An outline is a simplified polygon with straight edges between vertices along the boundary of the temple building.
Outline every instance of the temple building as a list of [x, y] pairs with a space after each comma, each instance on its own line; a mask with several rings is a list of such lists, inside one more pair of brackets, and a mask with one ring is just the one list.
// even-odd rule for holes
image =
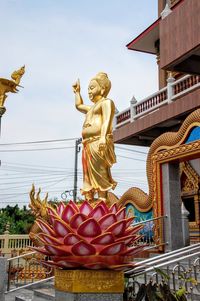
[[[169, 159], [162, 162], [178, 162], [182, 203], [189, 212], [190, 235], [191, 241], [200, 241], [200, 154], [197, 144], [193, 152], [187, 153], [187, 147], [200, 139], [200, 121], [198, 117], [200, 105], [200, 25], [199, 21], [200, 9], [200, 0], [158, 0], [158, 19], [141, 33], [131, 41], [127, 45], [128, 50], [144, 52], [155, 56], [155, 64], [157, 60], [159, 79], [159, 91], [158, 91], [142, 100], [137, 101], [132, 99], [128, 108], [116, 114], [115, 121], [114, 139], [115, 143], [150, 147], [149, 155], [147, 161], [147, 174], [149, 185], [149, 198], [152, 193], [151, 200], [145, 208], [141, 207], [141, 213], [152, 214], [156, 217], [163, 214], [162, 197], [163, 193], [160, 187], [163, 179], [159, 173], [155, 162], [161, 162], [161, 155]], [[123, 203], [130, 208], [132, 205], [135, 212], [139, 210], [138, 205], [134, 195], [132, 200], [127, 200]], [[172, 158], [176, 151], [176, 157]], [[168, 152], [171, 151], [171, 158]], [[146, 196], [143, 195], [144, 201]]]

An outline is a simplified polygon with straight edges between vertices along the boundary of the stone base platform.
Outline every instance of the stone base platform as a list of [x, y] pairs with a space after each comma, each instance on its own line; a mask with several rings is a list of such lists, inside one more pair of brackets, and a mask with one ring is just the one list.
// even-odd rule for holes
[[114, 271], [106, 270], [58, 270], [58, 268], [55, 272], [55, 300], [58, 301], [115, 301], [123, 301], [124, 283], [124, 276], [123, 272]]
[[117, 293], [70, 293], [58, 291], [56, 289], [55, 294], [55, 300], [58, 301], [123, 301], [123, 294]]

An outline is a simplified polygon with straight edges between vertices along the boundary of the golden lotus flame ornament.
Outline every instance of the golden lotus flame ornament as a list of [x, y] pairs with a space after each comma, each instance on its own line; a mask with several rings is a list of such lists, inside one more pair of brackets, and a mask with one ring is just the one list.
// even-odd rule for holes
[[67, 205], [61, 202], [56, 209], [48, 207], [48, 221], [38, 218], [36, 222], [41, 231], [39, 234], [35, 234], [35, 238], [43, 244], [43, 247], [34, 247], [33, 249], [52, 258], [48, 262], [49, 265], [64, 269], [78, 269], [82, 268], [91, 269], [101, 269], [124, 270], [134, 266], [126, 260], [128, 256], [133, 256], [145, 247], [132, 245], [141, 237], [137, 233], [143, 226], [132, 226], [133, 218], [126, 218], [125, 208], [119, 208], [116, 203], [109, 207], [102, 200], [93, 207], [88, 201], [84, 201], [79, 207], [74, 202], [70, 201]]

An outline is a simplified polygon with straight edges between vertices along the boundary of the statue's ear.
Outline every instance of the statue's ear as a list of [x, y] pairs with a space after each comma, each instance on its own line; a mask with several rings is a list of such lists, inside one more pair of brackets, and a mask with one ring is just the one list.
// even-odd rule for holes
[[103, 96], [105, 93], [105, 88], [101, 88], [101, 95]]

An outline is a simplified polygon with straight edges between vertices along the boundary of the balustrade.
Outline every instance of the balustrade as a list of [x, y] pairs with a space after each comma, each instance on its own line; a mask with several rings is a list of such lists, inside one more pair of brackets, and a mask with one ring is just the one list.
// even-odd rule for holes
[[129, 107], [128, 109], [123, 111], [124, 112], [120, 112], [119, 116], [117, 113], [116, 118], [117, 124], [119, 124], [123, 123], [128, 120], [129, 120], [131, 116], [131, 111]]
[[187, 88], [188, 89], [198, 84], [199, 82], [200, 84], [200, 76], [196, 75], [191, 75], [193, 76], [188, 76], [185, 78], [179, 80], [175, 82], [174, 81], [173, 87], [174, 91], [174, 95], [176, 95], [182, 92], [187, 92]]
[[23, 235], [11, 235], [8, 233], [4, 233], [6, 234], [0, 235], [0, 253], [9, 257], [12, 256], [12, 253], [17, 253], [17, 254], [23, 251], [27, 251], [33, 244], [29, 237], [30, 236], [25, 234]]
[[139, 102], [131, 104], [131, 107], [115, 115], [116, 121], [116, 128], [117, 128], [125, 124], [133, 121], [136, 119], [157, 109], [161, 106], [166, 105], [172, 101], [174, 101], [179, 98], [184, 94], [188, 93], [192, 90], [200, 87], [200, 76], [196, 75], [187, 75], [176, 81], [171, 77], [166, 87], [153, 94]]

